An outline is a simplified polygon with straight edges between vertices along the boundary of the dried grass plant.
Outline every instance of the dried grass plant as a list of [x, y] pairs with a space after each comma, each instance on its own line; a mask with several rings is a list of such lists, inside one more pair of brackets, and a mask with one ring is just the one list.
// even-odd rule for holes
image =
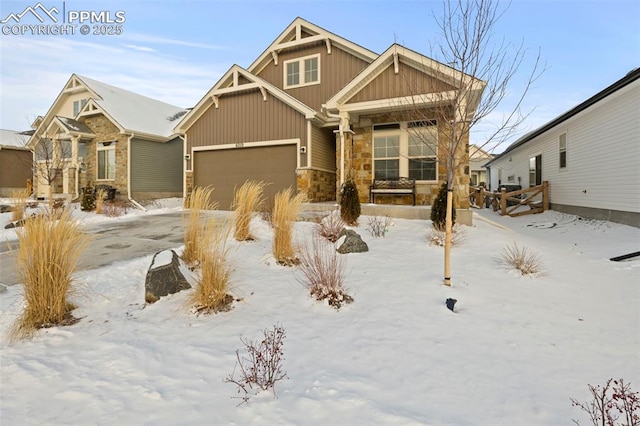
[[216, 210], [217, 204], [210, 199], [214, 188], [210, 187], [195, 187], [192, 192], [185, 200], [185, 205], [186, 211], [183, 215], [184, 237], [184, 249], [181, 257], [186, 264], [193, 265], [200, 261], [200, 254], [203, 248], [200, 246], [202, 241], [199, 235], [202, 231], [201, 215], [204, 210]]
[[371, 235], [375, 238], [384, 238], [389, 229], [393, 222], [390, 216], [386, 215], [382, 218], [375, 216], [369, 216], [367, 219], [367, 228]]
[[494, 261], [499, 265], [508, 269], [513, 269], [519, 271], [522, 275], [535, 276], [543, 275], [544, 273], [542, 260], [539, 254], [536, 253], [526, 247], [522, 247], [515, 243], [507, 245], [500, 255], [494, 258]]
[[234, 208], [234, 217], [235, 225], [234, 238], [238, 241], [244, 241], [253, 240], [250, 231], [250, 223], [255, 211], [259, 209], [264, 202], [263, 190], [266, 185], [263, 181], [248, 180], [235, 192], [233, 204]]
[[20, 190], [14, 190], [10, 193], [13, 200], [14, 206], [12, 213], [12, 221], [18, 221], [23, 219], [25, 211], [27, 205], [27, 201], [30, 195], [30, 194], [27, 189]]
[[191, 304], [197, 312], [211, 313], [229, 310], [234, 298], [228, 293], [230, 277], [233, 269], [229, 260], [228, 249], [226, 244], [231, 232], [231, 224], [227, 221], [220, 223], [214, 218], [208, 218], [201, 234], [201, 242], [197, 245], [201, 248], [200, 257], [200, 276], [191, 297]]
[[25, 307], [23, 312], [16, 322], [10, 336], [14, 340], [31, 337], [38, 329], [58, 325], [66, 325], [76, 322], [70, 312], [76, 307], [67, 299], [72, 294], [73, 274], [77, 269], [80, 256], [90, 242], [90, 237], [80, 230], [78, 222], [72, 219], [70, 212], [66, 210], [57, 221], [44, 214], [31, 218], [22, 227], [16, 230], [19, 244], [17, 251], [16, 266], [24, 294]]
[[352, 302], [353, 298], [346, 293], [344, 285], [344, 278], [346, 266], [346, 258], [337, 254], [334, 245], [321, 238], [313, 238], [309, 246], [303, 246], [300, 251], [300, 263], [298, 268], [302, 275], [298, 277], [298, 281], [305, 286], [316, 300], [327, 300], [328, 304], [336, 308], [340, 308], [343, 304]]
[[341, 217], [339, 211], [335, 211], [320, 219], [316, 227], [317, 232], [320, 236], [328, 241], [333, 243], [337, 241], [341, 232], [342, 232], [346, 225], [344, 221]]
[[[429, 227], [426, 232], [426, 238], [430, 245], [440, 246], [443, 247], [445, 243], [445, 230], [434, 227]], [[466, 236], [465, 228], [459, 224], [455, 224], [452, 228], [451, 241], [452, 247], [460, 246], [465, 242]]]
[[301, 204], [306, 200], [305, 194], [299, 193], [294, 196], [291, 188], [279, 192], [275, 195], [274, 206], [272, 217], [272, 222], [274, 230], [273, 253], [276, 260], [279, 264], [290, 266], [300, 263], [296, 257], [293, 245], [293, 228], [299, 212]]
[[103, 212], [103, 206], [107, 192], [107, 191], [103, 189], [99, 189], [96, 191], [95, 200], [95, 213], [98, 214], [102, 214]]

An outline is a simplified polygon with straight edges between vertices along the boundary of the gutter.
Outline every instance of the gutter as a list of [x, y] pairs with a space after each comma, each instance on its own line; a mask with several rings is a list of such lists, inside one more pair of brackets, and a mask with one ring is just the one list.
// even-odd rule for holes
[[135, 133], [132, 131], [128, 137], [127, 150], [127, 198], [129, 202], [137, 208], [141, 210], [146, 212], [148, 210], [131, 197], [131, 140], [135, 137]]

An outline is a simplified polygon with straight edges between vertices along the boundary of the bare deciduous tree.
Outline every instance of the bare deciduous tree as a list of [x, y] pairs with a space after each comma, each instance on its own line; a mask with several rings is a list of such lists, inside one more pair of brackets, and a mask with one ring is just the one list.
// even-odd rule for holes
[[[442, 16], [433, 16], [443, 38], [432, 46], [433, 63], [422, 64], [432, 72], [431, 81], [412, 79], [405, 81], [412, 95], [409, 102], [413, 108], [406, 113], [409, 121], [423, 124], [407, 128], [410, 136], [432, 151], [440, 166], [446, 171], [447, 193], [447, 214], [445, 240], [444, 285], [451, 285], [450, 261], [453, 196], [456, 175], [468, 168], [468, 147], [470, 130], [481, 121], [489, 118], [508, 95], [515, 100], [514, 106], [495, 123], [495, 117], [491, 117], [493, 129], [490, 135], [478, 145], [482, 147], [491, 142], [502, 142], [512, 135], [518, 126], [530, 113], [523, 113], [521, 109], [522, 103], [532, 84], [543, 72], [538, 52], [518, 96], [509, 90], [519, 73], [527, 52], [523, 43], [514, 45], [505, 40], [494, 41], [495, 26], [509, 7], [501, 7], [496, 0], [443, 0]], [[437, 138], [433, 133], [425, 130], [424, 123], [437, 123]]]
[[38, 185], [44, 185], [48, 187], [48, 198], [52, 203], [53, 195], [53, 188], [55, 183], [60, 180], [63, 175], [64, 168], [69, 166], [72, 155], [72, 141], [56, 140], [46, 135], [44, 135], [36, 140], [32, 145], [32, 149], [34, 154], [34, 175]]

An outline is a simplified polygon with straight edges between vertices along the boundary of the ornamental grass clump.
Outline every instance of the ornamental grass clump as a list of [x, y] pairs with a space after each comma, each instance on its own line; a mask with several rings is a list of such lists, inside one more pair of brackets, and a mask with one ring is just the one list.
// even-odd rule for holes
[[346, 224], [338, 212], [333, 212], [319, 220], [316, 226], [317, 234], [328, 241], [333, 243], [337, 241], [341, 233], [345, 229]]
[[228, 293], [230, 277], [233, 269], [229, 260], [228, 249], [226, 245], [231, 229], [230, 222], [219, 223], [215, 218], [209, 218], [206, 223], [201, 234], [201, 241], [197, 244], [200, 248], [200, 274], [191, 297], [191, 303], [196, 312], [210, 313], [230, 310], [233, 297]]
[[98, 214], [102, 214], [103, 212], [103, 206], [107, 192], [106, 190], [101, 188], [96, 191], [95, 200], [95, 213]]
[[235, 226], [234, 237], [237, 241], [246, 241], [253, 240], [250, 231], [250, 223], [255, 211], [259, 209], [264, 202], [263, 190], [266, 185], [263, 181], [248, 180], [235, 192], [233, 201]]
[[346, 266], [346, 261], [344, 256], [339, 256], [335, 249], [334, 245], [321, 238], [312, 238], [311, 246], [305, 246], [301, 249], [300, 256], [300, 262], [298, 269], [302, 275], [298, 277], [298, 281], [302, 284], [309, 290], [312, 297], [319, 301], [326, 300], [329, 305], [339, 309], [343, 304], [347, 304], [353, 302], [353, 298], [346, 293], [344, 286], [344, 278]]
[[16, 229], [19, 245], [17, 251], [16, 266], [24, 294], [25, 304], [24, 310], [17, 320], [11, 334], [12, 339], [21, 339], [31, 337], [38, 329], [59, 325], [73, 324], [76, 320], [70, 313], [75, 307], [69, 300], [73, 287], [73, 275], [77, 269], [80, 256], [90, 242], [90, 237], [82, 232], [77, 221], [73, 220], [69, 211], [64, 211], [56, 221], [47, 215], [42, 214], [29, 219], [22, 228]]
[[525, 247], [520, 247], [515, 241], [514, 243], [507, 245], [501, 254], [493, 259], [497, 264], [509, 269], [513, 269], [517, 271], [522, 275], [536, 276], [544, 274], [542, 260], [538, 254]]
[[184, 232], [184, 249], [181, 256], [184, 262], [189, 265], [195, 265], [200, 259], [200, 254], [203, 248], [201, 246], [202, 240], [199, 236], [202, 227], [201, 220], [203, 210], [213, 210], [217, 208], [217, 204], [211, 200], [211, 196], [214, 189], [213, 187], [195, 187], [192, 192], [185, 201], [185, 208], [188, 210], [183, 214]]
[[10, 193], [13, 200], [14, 205], [12, 213], [12, 222], [23, 220], [28, 198], [30, 194], [26, 188], [21, 190], [14, 190]]
[[294, 196], [292, 188], [288, 188], [275, 194], [272, 222], [274, 230], [273, 253], [277, 263], [287, 266], [291, 266], [300, 263], [296, 257], [293, 245], [293, 229], [302, 203], [306, 198], [303, 194], [299, 193]]

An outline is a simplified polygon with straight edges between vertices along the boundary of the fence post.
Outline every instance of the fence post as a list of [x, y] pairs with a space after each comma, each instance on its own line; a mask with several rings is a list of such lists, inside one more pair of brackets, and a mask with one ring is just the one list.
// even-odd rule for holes
[[548, 210], [549, 208], [548, 186], [548, 181], [543, 181], [543, 212]]
[[501, 192], [500, 205], [501, 215], [505, 215], [506, 213], [507, 204], [506, 189], [502, 187]]
[[479, 190], [479, 194], [478, 196], [479, 200], [479, 204], [477, 200], [476, 199], [476, 203], [480, 209], [484, 208], [484, 202], [485, 192], [484, 187], [481, 186]]

